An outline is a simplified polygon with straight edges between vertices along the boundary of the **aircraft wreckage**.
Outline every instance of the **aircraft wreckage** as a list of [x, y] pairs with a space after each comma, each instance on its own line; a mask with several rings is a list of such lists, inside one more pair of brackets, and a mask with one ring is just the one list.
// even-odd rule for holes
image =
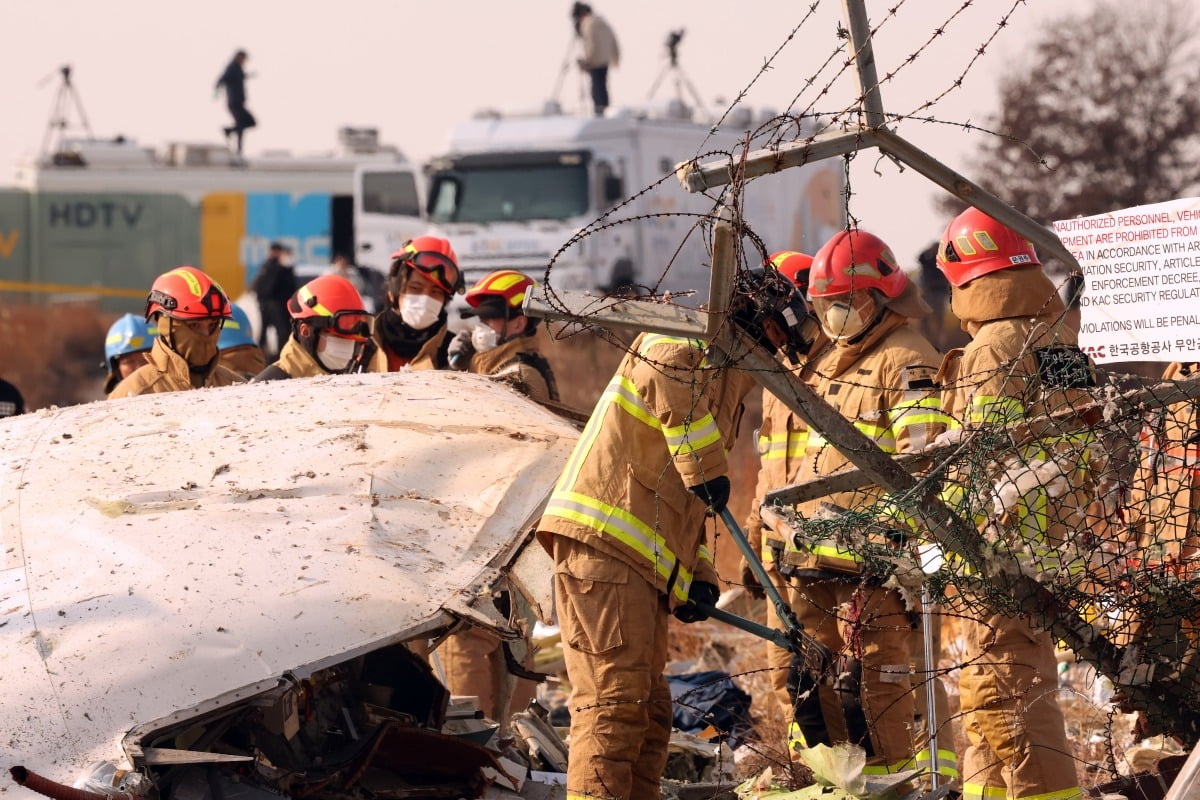
[[38, 412], [0, 425], [0, 663], [4, 678], [0, 739], [16, 781], [53, 797], [193, 800], [477, 795], [494, 782], [505, 785], [504, 766], [479, 745], [441, 733], [449, 697], [427, 663], [403, 644], [437, 637], [459, 624], [479, 625], [515, 639], [515, 629], [493, 609], [493, 586], [504, 580], [525, 601], [512, 604], [548, 616], [553, 569], [529, 531], [578, 434], [572, 425], [506, 388], [476, 376], [431, 371], [385, 375], [356, 375], [147, 396]]

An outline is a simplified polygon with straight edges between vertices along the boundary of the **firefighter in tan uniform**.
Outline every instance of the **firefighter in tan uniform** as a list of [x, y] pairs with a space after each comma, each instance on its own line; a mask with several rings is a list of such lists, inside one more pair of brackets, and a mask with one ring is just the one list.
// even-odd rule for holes
[[142, 366], [148, 363], [148, 354], [157, 335], [157, 330], [149, 326], [143, 318], [128, 312], [113, 323], [107, 333], [105, 343], [105, 362], [108, 372], [104, 389], [106, 395], [112, 392], [119, 382]]
[[452, 338], [448, 334], [446, 306], [453, 295], [463, 292], [465, 286], [455, 253], [447, 239], [427, 235], [414, 238], [393, 253], [387, 281], [388, 306], [374, 318], [373, 353], [369, 359], [367, 372], [394, 372], [406, 367], [413, 369], [446, 369], [448, 365], [447, 351]]
[[[877, 486], [804, 502], [797, 509], [801, 517], [817, 523], [804, 526], [804, 560], [795, 570], [794, 611], [809, 633], [842, 657], [837, 702], [801, 681], [795, 716], [795, 739], [800, 748], [849, 741], [865, 747], [868, 774], [884, 774], [914, 767], [914, 705], [908, 639], [915, 634], [901, 593], [882, 585], [892, 574], [885, 561], [865, 557], [868, 552], [903, 558], [915, 531]], [[870, 233], [852, 230], [839, 232], [817, 252], [810, 273], [809, 295], [824, 333], [835, 343], [812, 365], [813, 390], [889, 454], [921, 449], [945, 428], [934, 377], [940, 356], [909, 321], [929, 314], [929, 309], [900, 269], [887, 245]], [[797, 481], [833, 474], [851, 467], [848, 458], [812, 430]]]
[[361, 297], [349, 280], [337, 274], [327, 274], [316, 278], [298, 289], [285, 305], [291, 320], [292, 331], [282, 348], [278, 360], [265, 368], [252, 379], [254, 383], [285, 379], [349, 373], [359, 370], [370, 332], [370, 319]]
[[109, 395], [110, 399], [146, 394], [225, 386], [243, 382], [238, 375], [219, 365], [218, 342], [223, 321], [230, 317], [230, 302], [221, 287], [202, 271], [192, 266], [180, 266], [156, 278], [147, 297], [145, 319], [157, 329], [157, 337], [147, 357], [147, 363], [119, 382]]
[[[758, 431], [757, 448], [761, 460], [754, 500], [746, 526], [746, 533], [752, 549], [760, 554], [766, 572], [783, 597], [788, 598], [788, 581], [779, 571], [785, 556], [796, 552], [795, 545], [765, 528], [760, 511], [766, 493], [790, 483], [799, 470], [799, 464], [805, 453], [808, 433], [806, 424], [769, 390], [762, 391], [762, 422]], [[765, 646], [772, 692], [786, 720], [793, 718], [793, 700], [788, 690], [788, 676], [792, 661], [791, 652], [768, 642]], [[769, 264], [791, 281], [801, 294], [807, 294], [808, 272], [813, 257], [792, 251], [781, 251], [770, 256]], [[821, 334], [815, 319], [810, 316], [811, 323], [802, 338], [813, 342], [805, 351], [796, 353], [796, 360], [789, 363], [794, 370], [799, 370], [812, 353], [829, 343]], [[757, 596], [765, 595], [743, 556], [741, 563], [741, 583]], [[766, 624], [772, 628], [784, 629], [773, 604], [766, 603]]]
[[[1184, 592], [1162, 591], [1169, 586], [1182, 589], [1195, 581], [1200, 571], [1200, 405], [1195, 401], [1185, 401], [1149, 412], [1140, 438], [1138, 466], [1132, 482], [1128, 506], [1129, 522], [1137, 536], [1131, 567], [1142, 578], [1141, 582], [1155, 585], [1161, 596], [1174, 599], [1174, 608], [1157, 619], [1128, 620], [1135, 629], [1129, 632], [1134, 640], [1143, 642], [1143, 649], [1182, 664], [1187, 651], [1200, 647], [1200, 615], [1194, 604], [1187, 611], [1180, 608], [1176, 597]], [[1169, 364], [1162, 377], [1164, 381], [1195, 380], [1200, 373], [1200, 363], [1177, 363]], [[1144, 639], [1155, 636], [1155, 646], [1146, 646]], [[1171, 634], [1182, 630], [1183, 637]], [[1163, 638], [1176, 640], [1167, 644]]]
[[[701, 341], [651, 334], [639, 335], [598, 402], [552, 494], [538, 528], [540, 541], [553, 554], [556, 606], [572, 693], [567, 798], [658, 799], [671, 728], [672, 702], [663, 673], [667, 657], [669, 612], [687, 623], [707, 618], [692, 601], [713, 603], [719, 597], [711, 554], [704, 542], [704, 513], [723, 510], [730, 492], [726, 451], [733, 445], [744, 399], [754, 378], [732, 365], [712, 365]], [[731, 317], [758, 341], [786, 346], [808, 311], [792, 285], [776, 273], [759, 271], [740, 275]]]
[[[528, 291], [535, 283], [526, 276], [513, 270], [502, 270], [487, 275], [468, 290], [464, 298], [471, 309], [463, 315], [477, 317], [480, 323], [454, 337], [448, 352], [450, 367], [502, 380], [536, 401], [558, 401], [558, 395], [550, 364], [538, 352], [536, 344], [538, 321], [523, 315], [522, 306]], [[501, 639], [492, 633], [473, 627], [468, 627], [447, 637], [437, 651], [449, 690], [454, 695], [477, 696], [480, 708], [492, 719], [500, 719], [508, 712], [525, 706], [534, 697], [536, 685], [526, 678], [508, 678], [510, 654], [506, 653]], [[504, 680], [513, 680], [507, 709], [499, 707], [505, 693]], [[505, 617], [509, 601], [506, 590], [495, 599]]]
[[[973, 339], [964, 349], [947, 354], [939, 376], [951, 424], [974, 428], [991, 424], [1010, 426], [1062, 407], [1077, 391], [1095, 383], [1089, 360], [1076, 348], [1075, 332], [1063, 323], [1064, 305], [1041, 267], [1031, 243], [973, 207], [952, 220], [940, 243], [936, 261], [952, 285], [952, 309]], [[1058, 688], [1053, 637], [1022, 618], [986, 609], [978, 597], [963, 594], [974, 616], [960, 620], [967, 649], [959, 683], [963, 720], [969, 744], [961, 762], [965, 800], [1064, 800], [1082, 795], [1057, 698]], [[1069, 541], [1082, 526], [1088, 505], [1094, 499], [1091, 472], [1103, 469], [1103, 458], [1084, 432], [1024, 444], [1017, 464], [996, 463], [981, 470], [996, 489], [979, 492], [960, 469], [944, 493], [963, 518], [980, 520], [1001, 513], [993, 526], [1009, 548], [1025, 548], [1043, 577], [1069, 578], [1073, 567]], [[1005, 483], [1017, 481], [1004, 470], [1049, 468], [1065, 478], [1066, 493], [1051, 498], [1049, 475], [1015, 505], [997, 509]], [[972, 508], [971, 497], [992, 496], [992, 508]]]
[[251, 379], [266, 367], [267, 363], [263, 352], [257, 343], [251, 323], [247, 314], [237, 303], [231, 303], [231, 318], [224, 322], [219, 340], [220, 360], [221, 365], [247, 380]]
[[470, 308], [462, 313], [463, 317], [476, 317], [480, 321], [474, 326], [457, 334], [449, 349], [450, 367], [503, 380], [532, 399], [542, 402], [559, 400], [556, 384], [549, 362], [540, 354], [537, 342], [538, 320], [524, 315], [522, 305], [534, 281], [521, 273], [511, 270], [500, 270], [484, 277], [466, 293], [465, 299]]

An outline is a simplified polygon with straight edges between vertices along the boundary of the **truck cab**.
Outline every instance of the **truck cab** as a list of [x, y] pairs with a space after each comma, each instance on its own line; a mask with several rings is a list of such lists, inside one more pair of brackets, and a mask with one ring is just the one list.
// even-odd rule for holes
[[[701, 226], [716, 204], [715, 196], [687, 193], [673, 176], [676, 163], [717, 151], [733, 152], [741, 141], [740, 122], [714, 133], [711, 124], [692, 121], [690, 110], [677, 100], [653, 110], [624, 109], [609, 117], [597, 118], [550, 113], [506, 116], [490, 111], [453, 127], [445, 153], [430, 160], [426, 166], [428, 230], [451, 240], [468, 285], [496, 269], [514, 269], [559, 288], [621, 293], [670, 293], [683, 302], [700, 301], [709, 281], [709, 259]], [[810, 253], [845, 223], [840, 193], [843, 182], [840, 166], [826, 162], [759, 179], [743, 198], [742, 210], [756, 233], [774, 250], [808, 248]], [[390, 222], [391, 245], [404, 241], [399, 214]], [[366, 244], [366, 206], [359, 207], [359, 243]]]

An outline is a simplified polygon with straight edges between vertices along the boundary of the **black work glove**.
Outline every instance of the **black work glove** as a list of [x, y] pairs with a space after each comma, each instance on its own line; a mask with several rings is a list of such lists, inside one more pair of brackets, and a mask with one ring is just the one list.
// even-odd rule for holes
[[472, 358], [476, 351], [472, 341], [471, 331], [467, 329], [459, 332], [450, 343], [447, 350], [447, 357], [449, 365], [452, 369], [460, 371], [467, 371]]
[[730, 495], [731, 485], [728, 476], [720, 476], [704, 483], [688, 487], [691, 491], [711, 509], [714, 514], [720, 514], [726, 507]]
[[703, 581], [693, 581], [689, 589], [688, 602], [677, 606], [672, 612], [675, 617], [684, 623], [693, 623], [709, 619], [709, 615], [694, 604], [698, 602], [714, 606], [719, 598], [719, 590], [716, 585]]

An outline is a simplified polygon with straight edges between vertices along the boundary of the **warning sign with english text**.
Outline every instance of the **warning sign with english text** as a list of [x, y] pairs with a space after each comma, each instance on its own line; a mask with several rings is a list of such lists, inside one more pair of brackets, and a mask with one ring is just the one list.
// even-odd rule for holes
[[1054, 222], [1055, 232], [1083, 269], [1084, 287], [1081, 302], [1080, 346], [1100, 364], [1134, 360], [1171, 362], [1200, 360], [1200, 198], [1186, 198], [1093, 216]]

